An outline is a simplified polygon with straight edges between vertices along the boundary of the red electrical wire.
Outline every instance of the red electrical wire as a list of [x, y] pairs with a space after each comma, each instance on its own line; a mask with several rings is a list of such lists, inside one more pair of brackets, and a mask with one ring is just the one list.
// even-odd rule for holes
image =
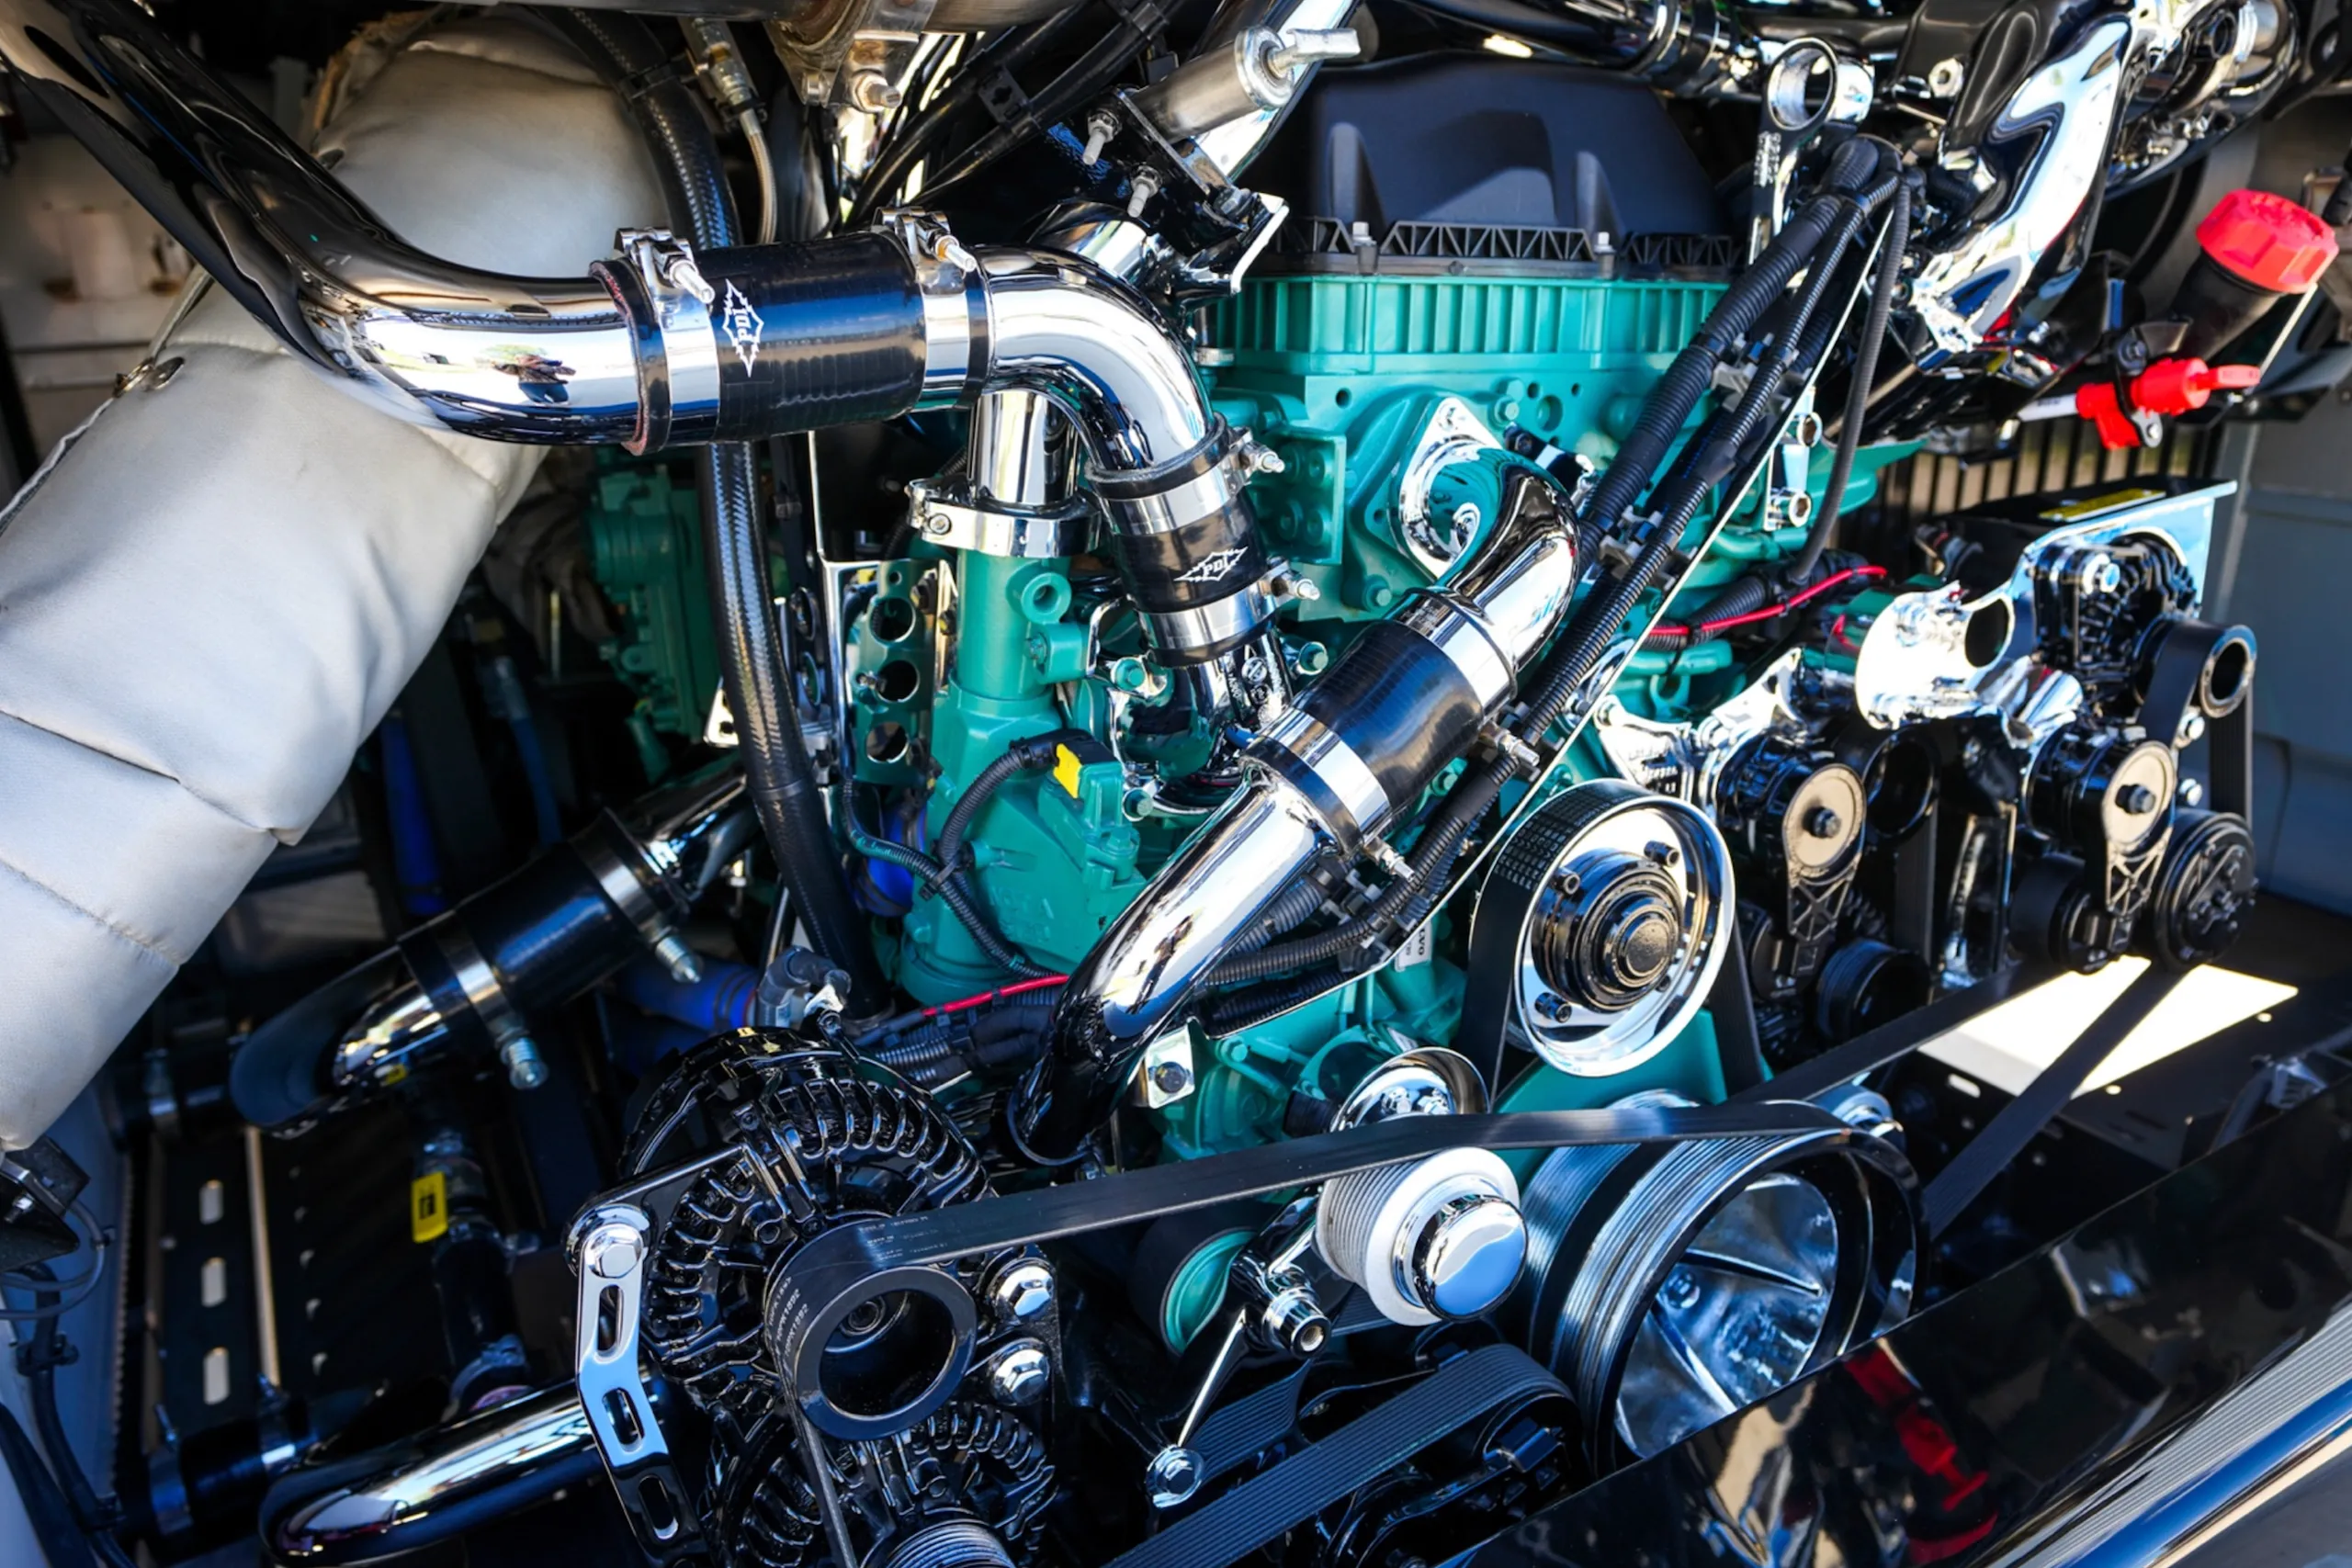
[[971, 1009], [1002, 999], [1065, 984], [1069, 977], [1065, 975], [1054, 975], [1023, 981], [987, 992], [922, 1009], [919, 1017], [940, 1016]]
[[[1781, 602], [1744, 614], [1699, 624], [1696, 631], [1713, 632], [1775, 618], [1801, 606], [1849, 579], [1870, 579], [1885, 576], [1885, 569], [1872, 565], [1842, 570]], [[1653, 626], [1645, 637], [1694, 636], [1694, 628], [1679, 625]]]

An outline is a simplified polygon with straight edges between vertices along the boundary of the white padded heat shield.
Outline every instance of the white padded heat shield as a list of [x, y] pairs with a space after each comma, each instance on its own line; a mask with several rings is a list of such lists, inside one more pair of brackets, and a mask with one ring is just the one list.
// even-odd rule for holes
[[[275, 847], [304, 832], [444, 626], [466, 576], [542, 454], [401, 423], [288, 355], [216, 290], [194, 310], [164, 352], [185, 362], [167, 384], [119, 397], [0, 515], [0, 1147], [29, 1144], [87, 1081]], [[460, 263], [522, 275], [582, 276], [622, 227], [657, 224], [664, 215], [650, 161], [617, 103], [563, 47], [512, 21], [477, 17], [410, 41], [348, 98], [319, 144], [339, 176], [405, 240]]]

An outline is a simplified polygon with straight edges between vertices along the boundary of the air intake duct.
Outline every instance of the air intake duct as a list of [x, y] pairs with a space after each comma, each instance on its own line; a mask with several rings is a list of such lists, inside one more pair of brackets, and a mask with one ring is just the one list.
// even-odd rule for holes
[[701, 964], [674, 932], [697, 894], [755, 831], [741, 778], [730, 770], [718, 778], [657, 795], [625, 823], [611, 813], [273, 1018], [254, 1032], [232, 1063], [231, 1091], [240, 1114], [260, 1126], [276, 1127], [330, 1113], [435, 1062], [467, 1054], [501, 1062], [514, 1088], [527, 1089], [544, 1083], [548, 1068], [531, 1032], [531, 1020], [582, 993], [648, 950], [679, 980], [697, 977]]
[[1548, 638], [1567, 605], [1577, 570], [1574, 536], [1547, 482], [1529, 474], [1514, 484], [1495, 528], [1444, 586], [1418, 594], [1390, 620], [1372, 626], [1248, 750], [1254, 777], [1110, 928], [1071, 979], [1056, 1011], [1053, 1048], [1015, 1098], [1012, 1133], [1031, 1157], [1051, 1164], [1072, 1158], [1108, 1114], [1148, 1042], [1170, 1026], [1192, 990], [1316, 859], [1330, 850], [1352, 854], [1417, 806], [1423, 793], [1513, 694], [1518, 676]]

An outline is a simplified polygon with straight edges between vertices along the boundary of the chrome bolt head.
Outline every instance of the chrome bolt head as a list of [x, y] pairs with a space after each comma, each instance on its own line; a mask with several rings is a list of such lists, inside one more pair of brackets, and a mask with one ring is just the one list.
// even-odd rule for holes
[[1205, 1479], [1204, 1460], [1194, 1450], [1172, 1445], [1158, 1452], [1146, 1467], [1145, 1484], [1148, 1496], [1153, 1507], [1163, 1510], [1179, 1506], [1195, 1495]]
[[1055, 1277], [1051, 1267], [1040, 1258], [1017, 1261], [1000, 1272], [989, 1291], [989, 1303], [999, 1316], [1007, 1322], [1025, 1322], [1037, 1318], [1054, 1304]]
[[1023, 1339], [1007, 1348], [991, 1361], [989, 1373], [991, 1393], [1000, 1404], [1017, 1406], [1033, 1404], [1043, 1395], [1053, 1376], [1050, 1359], [1043, 1342]]
[[1180, 1061], [1170, 1060], [1156, 1064], [1150, 1070], [1152, 1087], [1160, 1093], [1172, 1098], [1181, 1096], [1193, 1087], [1193, 1077], [1191, 1068]]
[[1965, 67], [1958, 57], [1948, 57], [1934, 63], [1928, 72], [1927, 80], [1928, 90], [1934, 97], [1948, 99], [1957, 96], [1965, 79]]
[[610, 1280], [622, 1280], [637, 1269], [643, 1256], [644, 1237], [635, 1228], [618, 1224], [605, 1224], [592, 1231], [581, 1247], [582, 1266], [596, 1279]]
[[545, 1083], [548, 1075], [547, 1066], [534, 1041], [527, 1036], [518, 1035], [509, 1039], [500, 1048], [500, 1060], [506, 1069], [510, 1086], [518, 1090], [535, 1090]]

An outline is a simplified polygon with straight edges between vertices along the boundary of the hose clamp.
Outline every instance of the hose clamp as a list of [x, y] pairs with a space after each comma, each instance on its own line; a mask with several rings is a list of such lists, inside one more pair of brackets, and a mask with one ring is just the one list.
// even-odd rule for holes
[[1351, 846], [1379, 829], [1392, 813], [1392, 805], [1371, 766], [1343, 737], [1299, 705], [1287, 708], [1260, 737], [1250, 751], [1283, 783], [1301, 794], [1336, 840]]
[[716, 427], [719, 407], [720, 369], [718, 338], [712, 315], [717, 293], [702, 274], [690, 247], [665, 230], [622, 230], [616, 238], [616, 258], [593, 269], [613, 293], [638, 338], [639, 419], [628, 449], [641, 453], [707, 432]]
[[[648, 884], [649, 876], [659, 881], [659, 871], [633, 838], [608, 811], [594, 825], [571, 840], [573, 850], [607, 900], [629, 922], [677, 981], [688, 985], [701, 978], [700, 960], [677, 934]], [[616, 840], [628, 847], [644, 870], [635, 869], [616, 847]]]
[[966, 402], [981, 392], [989, 363], [989, 303], [984, 273], [977, 257], [956, 239], [939, 215], [918, 209], [892, 209], [881, 214], [877, 227], [900, 245], [910, 263], [923, 316], [924, 349], [923, 401], [935, 406]]

